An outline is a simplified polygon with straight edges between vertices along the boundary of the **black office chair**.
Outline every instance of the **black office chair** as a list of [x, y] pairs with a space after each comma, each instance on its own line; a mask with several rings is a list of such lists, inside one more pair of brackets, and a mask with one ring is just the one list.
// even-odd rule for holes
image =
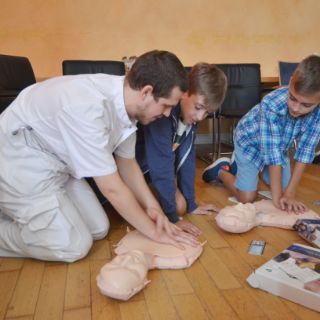
[[[120, 76], [125, 75], [125, 65], [122, 61], [100, 60], [64, 60], [62, 63], [63, 71], [63, 75], [91, 74], [102, 73], [114, 75], [118, 75]], [[85, 178], [95, 193], [101, 204], [104, 204], [108, 201], [103, 195], [98, 188], [95, 182], [92, 178]]]
[[30, 61], [25, 57], [6, 55], [0, 54], [0, 114], [12, 102], [23, 89], [30, 85], [34, 84], [36, 81], [35, 77]]
[[290, 79], [293, 73], [298, 65], [298, 63], [294, 62], [289, 62], [279, 61], [278, 65], [279, 67], [279, 82], [280, 86], [285, 86], [289, 85]]
[[62, 63], [63, 71], [63, 75], [89, 74], [103, 73], [107, 74], [116, 75], [125, 75], [125, 66], [122, 61], [102, 60], [64, 60]]
[[[210, 163], [215, 160], [216, 157], [219, 158], [221, 154], [221, 119], [226, 118], [234, 119], [237, 121], [251, 109], [255, 105], [260, 102], [261, 94], [261, 81], [260, 64], [250, 63], [244, 63], [242, 64], [217, 64], [217, 66], [223, 70], [227, 77], [228, 83], [228, 87], [225, 99], [219, 110], [215, 114], [213, 118], [212, 157], [206, 162]], [[236, 126], [234, 122], [231, 129], [231, 141], [232, 143], [233, 129]]]

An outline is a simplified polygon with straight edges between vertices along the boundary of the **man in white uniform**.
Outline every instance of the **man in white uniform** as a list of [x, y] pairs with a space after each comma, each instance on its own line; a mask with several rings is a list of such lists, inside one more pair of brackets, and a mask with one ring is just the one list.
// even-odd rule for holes
[[192, 236], [183, 232], [168, 221], [149, 189], [135, 160], [136, 121], [146, 124], [164, 115], [169, 116], [172, 107], [176, 105], [187, 88], [186, 74], [181, 63], [174, 54], [164, 51], [151, 51], [139, 57], [126, 77], [101, 74], [57, 77], [31, 86], [25, 89], [0, 117], [0, 256], [15, 257], [31, 257], [39, 259], [71, 262], [83, 258], [91, 248], [93, 240], [105, 237], [109, 228], [109, 222], [105, 212], [83, 177], [93, 177], [99, 189], [121, 215], [131, 224], [147, 236], [157, 241], [181, 246], [181, 242], [197, 245], [197, 240]]

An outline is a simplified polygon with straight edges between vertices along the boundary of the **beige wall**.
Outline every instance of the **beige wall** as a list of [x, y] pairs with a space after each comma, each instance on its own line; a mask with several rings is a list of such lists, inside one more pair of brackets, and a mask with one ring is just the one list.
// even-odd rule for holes
[[160, 0], [135, 0], [131, 1], [115, 0], [0, 0], [0, 53], [26, 56], [30, 58], [37, 77], [48, 77], [61, 74], [61, 62], [65, 59], [112, 59], [119, 60], [125, 55], [137, 55], [152, 49], [164, 49], [175, 52], [185, 65], [191, 65], [199, 61], [222, 63], [243, 62], [259, 62], [262, 67], [262, 77], [277, 76], [277, 59], [297, 61], [307, 54], [320, 51], [319, 25], [320, 21], [320, 0]]

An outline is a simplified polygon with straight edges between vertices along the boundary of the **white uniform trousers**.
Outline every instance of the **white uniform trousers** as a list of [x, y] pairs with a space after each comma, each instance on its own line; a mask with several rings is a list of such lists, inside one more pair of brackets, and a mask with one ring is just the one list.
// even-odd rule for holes
[[92, 245], [93, 240], [104, 238], [109, 229], [109, 221], [105, 212], [92, 190], [84, 179], [78, 180], [69, 175], [66, 165], [55, 155], [47, 151], [45, 142], [36, 135], [31, 127], [23, 127], [13, 132], [5, 133], [0, 130], [0, 256], [13, 257], [30, 257], [43, 260], [72, 262], [85, 257]]

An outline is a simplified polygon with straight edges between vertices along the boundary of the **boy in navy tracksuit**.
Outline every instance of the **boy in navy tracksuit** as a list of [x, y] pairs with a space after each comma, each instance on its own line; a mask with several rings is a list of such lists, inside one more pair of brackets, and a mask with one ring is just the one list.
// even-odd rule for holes
[[163, 210], [170, 220], [182, 229], [195, 235], [200, 235], [200, 230], [189, 222], [182, 220], [181, 216], [186, 213], [201, 214], [207, 214], [216, 209], [214, 205], [210, 204], [198, 206], [195, 201], [194, 181], [195, 177], [195, 149], [194, 142], [196, 133], [197, 123], [206, 118], [209, 113], [215, 111], [223, 101], [226, 91], [227, 81], [223, 72], [214, 65], [203, 63], [198, 63], [192, 69], [189, 75], [189, 90], [182, 98], [180, 102], [172, 111], [168, 118], [163, 117], [146, 126], [141, 125], [138, 129], [136, 152], [136, 158], [146, 178], [155, 190]]

